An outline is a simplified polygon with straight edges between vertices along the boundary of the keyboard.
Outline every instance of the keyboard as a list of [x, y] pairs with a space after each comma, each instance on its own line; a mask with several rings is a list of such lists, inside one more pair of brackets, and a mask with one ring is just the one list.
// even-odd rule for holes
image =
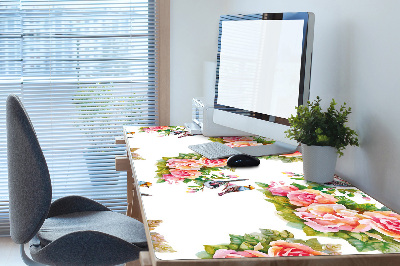
[[188, 147], [192, 150], [200, 154], [209, 159], [216, 159], [229, 157], [233, 155], [239, 154], [243, 154], [240, 152], [228, 146], [218, 142], [208, 142], [210, 143], [206, 143], [194, 145], [189, 145]]

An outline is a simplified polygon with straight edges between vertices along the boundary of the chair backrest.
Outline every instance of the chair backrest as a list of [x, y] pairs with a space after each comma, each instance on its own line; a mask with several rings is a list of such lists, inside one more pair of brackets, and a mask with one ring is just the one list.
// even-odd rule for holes
[[15, 95], [8, 95], [6, 107], [7, 135], [8, 178], [9, 194], [10, 232], [13, 241], [18, 244], [26, 243], [35, 236], [46, 218], [51, 204], [52, 192], [50, 176], [46, 162], [35, 132], [28, 115], [19, 98]]

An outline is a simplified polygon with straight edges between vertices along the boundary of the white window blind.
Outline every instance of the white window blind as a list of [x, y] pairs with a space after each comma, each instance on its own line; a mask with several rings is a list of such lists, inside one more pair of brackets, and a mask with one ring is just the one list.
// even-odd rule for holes
[[32, 120], [49, 167], [53, 188], [53, 199], [72, 194], [85, 196], [96, 200], [117, 211], [126, 211], [126, 173], [115, 171], [114, 159], [116, 155], [122, 155], [126, 153], [124, 145], [114, 145], [116, 136], [122, 135], [122, 125], [158, 125], [157, 94], [157, 34], [156, 5], [154, 0], [98, 0], [94, 1], [68, 0], [2, 0], [0, 4], [0, 194], [0, 236], [9, 234], [5, 118], [5, 100], [9, 93], [15, 93], [21, 98]]

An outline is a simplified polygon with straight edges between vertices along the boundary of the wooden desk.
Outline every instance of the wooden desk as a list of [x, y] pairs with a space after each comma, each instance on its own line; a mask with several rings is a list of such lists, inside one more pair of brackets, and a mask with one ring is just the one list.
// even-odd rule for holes
[[[143, 261], [148, 260], [154, 265], [267, 265], [352, 265], [374, 265], [386, 263], [390, 265], [399, 265], [400, 239], [400, 216], [340, 178], [335, 178], [335, 183], [323, 185], [305, 182], [302, 177], [302, 163], [301, 154], [262, 157], [260, 166], [252, 168], [227, 168], [225, 160], [208, 160], [188, 149], [188, 145], [214, 141], [224, 142], [228, 145], [247, 145], [249, 139], [221, 138], [208, 138], [201, 136], [190, 136], [180, 127], [143, 128], [135, 127], [124, 127], [124, 136], [127, 147], [129, 160], [134, 178], [128, 179], [134, 182], [134, 189], [142, 195], [136, 196], [128, 195], [129, 215], [143, 218], [149, 243], [149, 253], [142, 257]], [[140, 208], [140, 213], [134, 214], [134, 209]], [[260, 139], [252, 143], [264, 142]]]

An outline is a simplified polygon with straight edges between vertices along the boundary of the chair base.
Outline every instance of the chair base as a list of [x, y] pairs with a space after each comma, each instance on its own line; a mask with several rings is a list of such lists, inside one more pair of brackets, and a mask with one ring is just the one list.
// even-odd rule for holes
[[20, 253], [23, 261], [26, 265], [35, 266], [43, 266], [41, 265], [45, 266], [45, 264], [43, 264], [33, 261], [30, 257], [29, 258], [25, 252], [24, 244], [20, 244]]

